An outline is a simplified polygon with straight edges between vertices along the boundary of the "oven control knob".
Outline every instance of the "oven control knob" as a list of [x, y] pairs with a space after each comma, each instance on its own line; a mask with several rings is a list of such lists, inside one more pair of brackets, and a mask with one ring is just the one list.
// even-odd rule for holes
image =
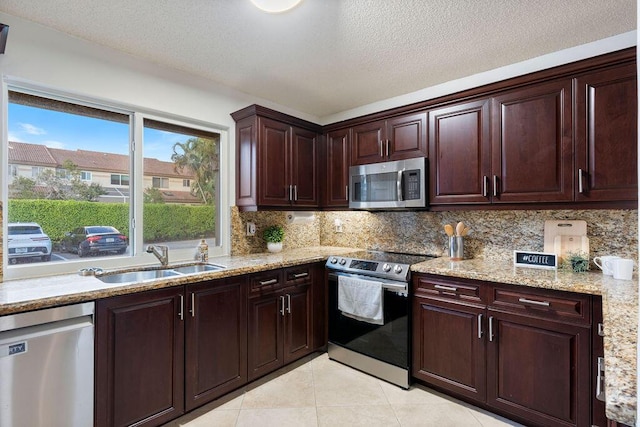
[[394, 268], [394, 272], [397, 274], [398, 274], [402, 273], [403, 269], [402, 266], [398, 265], [397, 264]]
[[338, 262], [337, 258], [333, 257], [330, 261], [332, 264], [336, 264]]
[[384, 272], [389, 272], [391, 269], [391, 265], [387, 264], [389, 263], [384, 263], [386, 264], [383, 264], [382, 268]]
[[340, 259], [340, 265], [345, 265], [346, 263], [346, 259]]

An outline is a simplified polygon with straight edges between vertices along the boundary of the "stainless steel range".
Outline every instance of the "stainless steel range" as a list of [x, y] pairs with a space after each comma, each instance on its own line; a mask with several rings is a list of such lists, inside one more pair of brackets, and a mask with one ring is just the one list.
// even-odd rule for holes
[[330, 358], [405, 388], [410, 386], [410, 304], [409, 297], [410, 269], [411, 265], [433, 258], [425, 255], [413, 255], [388, 252], [362, 251], [340, 256], [332, 256], [327, 259], [329, 298], [329, 339], [328, 352]]

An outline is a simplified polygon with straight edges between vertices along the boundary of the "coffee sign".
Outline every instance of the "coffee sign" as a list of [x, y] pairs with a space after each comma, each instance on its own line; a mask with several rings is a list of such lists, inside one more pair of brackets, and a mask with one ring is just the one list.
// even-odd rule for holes
[[556, 254], [552, 253], [534, 252], [514, 251], [514, 266], [519, 267], [550, 269], [557, 269], [558, 265], [558, 258]]

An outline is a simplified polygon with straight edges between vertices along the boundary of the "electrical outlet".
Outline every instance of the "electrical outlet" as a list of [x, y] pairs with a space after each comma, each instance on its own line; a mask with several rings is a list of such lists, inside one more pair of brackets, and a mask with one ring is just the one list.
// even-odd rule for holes
[[249, 236], [254, 236], [256, 232], [256, 227], [255, 223], [251, 222], [247, 222], [246, 227], [246, 235]]
[[343, 228], [343, 224], [341, 220], [339, 219], [335, 219], [334, 224], [334, 229], [336, 233], [343, 233], [344, 229]]

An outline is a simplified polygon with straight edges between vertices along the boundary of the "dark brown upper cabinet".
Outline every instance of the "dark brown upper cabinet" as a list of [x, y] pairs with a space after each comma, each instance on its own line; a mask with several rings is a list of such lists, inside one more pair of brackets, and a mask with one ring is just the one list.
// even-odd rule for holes
[[430, 205], [459, 203], [486, 204], [490, 202], [488, 177], [491, 173], [491, 155], [489, 99], [477, 100], [429, 111], [430, 201]]
[[319, 204], [319, 188], [318, 157], [321, 128], [317, 125], [258, 106], [254, 105], [232, 114], [236, 124], [236, 205], [242, 210], [256, 210], [260, 207], [273, 208], [317, 208]]
[[575, 200], [582, 202], [630, 200], [637, 200], [637, 80], [635, 63], [597, 71], [579, 76], [575, 80], [575, 135], [576, 177]]
[[426, 112], [421, 112], [358, 125], [352, 128], [351, 165], [357, 165], [427, 156], [427, 137]]
[[334, 208], [348, 207], [349, 197], [349, 175], [350, 157], [351, 129], [347, 128], [329, 132], [325, 136], [325, 145], [326, 175], [324, 181], [324, 189], [323, 206]]
[[556, 81], [528, 86], [502, 94], [492, 98], [492, 173], [489, 178], [490, 194], [493, 203], [518, 203], [565, 202], [573, 200], [573, 170], [571, 103], [571, 82], [568, 78]]

